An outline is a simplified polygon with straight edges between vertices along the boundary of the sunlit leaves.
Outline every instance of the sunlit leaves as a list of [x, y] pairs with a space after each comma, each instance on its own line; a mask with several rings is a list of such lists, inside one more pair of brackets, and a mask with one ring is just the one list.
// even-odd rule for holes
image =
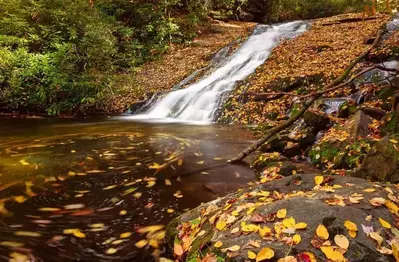
[[262, 249], [261, 249], [257, 255], [256, 258], [256, 262], [264, 261], [268, 259], [270, 259], [274, 257], [274, 251], [271, 249], [266, 247]]
[[324, 225], [320, 224], [320, 226], [319, 224], [316, 230], [316, 235], [320, 238], [324, 240], [327, 240], [329, 238], [329, 234], [327, 229]]

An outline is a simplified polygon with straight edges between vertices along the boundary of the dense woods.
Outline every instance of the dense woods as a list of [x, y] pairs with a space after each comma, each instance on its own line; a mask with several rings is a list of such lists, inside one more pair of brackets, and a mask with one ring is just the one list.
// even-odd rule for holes
[[0, 0], [0, 110], [11, 111], [42, 113], [57, 115], [62, 113], [71, 114], [93, 110], [94, 106], [102, 103], [117, 92], [120, 80], [134, 81], [130, 74], [144, 63], [150, 60], [157, 59], [173, 45], [179, 43], [189, 43], [197, 34], [198, 25], [206, 25], [208, 18], [254, 20], [260, 22], [273, 22], [297, 19], [307, 19], [362, 9], [365, 3], [361, 0], [314, 0], [310, 1], [298, 0], [210, 0], [194, 1], [164, 0], [160, 1], [84, 0], [50, 0]]

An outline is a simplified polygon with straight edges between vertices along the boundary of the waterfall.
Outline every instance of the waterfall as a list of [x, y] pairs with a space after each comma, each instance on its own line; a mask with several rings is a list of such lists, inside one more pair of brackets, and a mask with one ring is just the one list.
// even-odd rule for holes
[[255, 28], [254, 32], [242, 46], [233, 54], [225, 59], [222, 63], [218, 63], [218, 67], [210, 74], [204, 77], [197, 82], [183, 89], [176, 90], [169, 93], [158, 101], [143, 114], [132, 116], [136, 119], [155, 119], [165, 121], [182, 121], [180, 122], [192, 121], [204, 123], [208, 123], [214, 121], [219, 108], [228, 95], [235, 87], [236, 82], [245, 79], [254, 72], [256, 68], [263, 64], [269, 56], [272, 50], [279, 42], [282, 39], [292, 38], [307, 30], [308, 24], [302, 21], [297, 21], [276, 25], [269, 26], [265, 25], [259, 25]]

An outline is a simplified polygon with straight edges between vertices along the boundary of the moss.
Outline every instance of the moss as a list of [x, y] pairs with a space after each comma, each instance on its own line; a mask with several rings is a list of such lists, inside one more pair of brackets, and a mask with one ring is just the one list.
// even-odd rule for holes
[[385, 116], [382, 121], [381, 130], [381, 134], [384, 135], [390, 134], [399, 133], [399, 115], [397, 111], [390, 113]]
[[[189, 260], [195, 259], [199, 257], [203, 254], [209, 253], [210, 248], [208, 248], [211, 246], [206, 244], [209, 243], [213, 237], [214, 233], [214, 229], [212, 225], [210, 223], [206, 223], [201, 227], [201, 231], [204, 230], [207, 232], [201, 237], [196, 238], [191, 245], [191, 247], [187, 255], [186, 261], [191, 261]], [[204, 248], [205, 247], [204, 251], [202, 248]]]
[[339, 155], [341, 151], [339, 147], [339, 145], [327, 142], [324, 142], [312, 148], [312, 149], [309, 154], [312, 164], [319, 164], [327, 162], [335, 162], [333, 163], [340, 162], [337, 158]]
[[177, 227], [178, 227], [180, 219], [180, 217], [178, 217], [174, 219], [167, 225], [166, 230], [166, 242], [172, 249], [178, 233]]

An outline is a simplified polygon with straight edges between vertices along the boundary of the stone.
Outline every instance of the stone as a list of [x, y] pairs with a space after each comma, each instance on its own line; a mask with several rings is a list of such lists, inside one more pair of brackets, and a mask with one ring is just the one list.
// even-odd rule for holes
[[[391, 233], [382, 229], [379, 218], [389, 221], [394, 221], [394, 216], [387, 207], [383, 206], [376, 208], [368, 202], [373, 198], [381, 198], [388, 199], [388, 192], [383, 188], [388, 187], [396, 192], [393, 185], [377, 184], [378, 186], [361, 178], [335, 176], [329, 177], [328, 186], [339, 185], [333, 193], [318, 189], [314, 181], [317, 174], [300, 174], [280, 179], [267, 183], [255, 186], [202, 205], [188, 212], [173, 220], [167, 227], [167, 234], [166, 238], [170, 247], [173, 248], [173, 243], [182, 241], [181, 237], [190, 235], [181, 233], [182, 227], [191, 232], [202, 232], [200, 236], [197, 234], [192, 236], [193, 243], [186, 248], [186, 253], [183, 261], [193, 261], [198, 258], [202, 258], [208, 254], [213, 253], [229, 261], [248, 261], [247, 256], [248, 249], [256, 253], [266, 246], [274, 251], [273, 262], [290, 255], [295, 256], [304, 252], [311, 252], [317, 261], [327, 261], [326, 257], [319, 248], [315, 247], [311, 244], [317, 227], [322, 224], [326, 227], [329, 233], [329, 239], [333, 244], [335, 235], [341, 234], [346, 236], [350, 242], [349, 248], [344, 256], [354, 262], [369, 261], [396, 261], [392, 255], [383, 255], [377, 251], [375, 241], [363, 231], [362, 225], [371, 226], [384, 237]], [[296, 223], [303, 222], [307, 224], [306, 228], [294, 232], [301, 236], [301, 241], [293, 246], [284, 243], [283, 239], [278, 240], [274, 230], [275, 223], [283, 220], [277, 218], [273, 221], [266, 220], [265, 217], [276, 212], [281, 209], [287, 209], [287, 217], [293, 217]], [[270, 227], [272, 236], [264, 239], [256, 232], [243, 233], [241, 229], [242, 223]], [[325, 201], [339, 196], [347, 199], [355, 193], [362, 194], [364, 198], [357, 204], [330, 205]], [[215, 228], [219, 218], [230, 216], [239, 206], [244, 208], [221, 230]], [[358, 230], [355, 238], [350, 237], [344, 225], [346, 219], [356, 224]], [[231, 256], [222, 249], [237, 245], [241, 248]], [[223, 244], [221, 248], [212, 248], [218, 240]], [[364, 189], [375, 188], [374, 193], [364, 193]], [[262, 201], [268, 191], [270, 192], [269, 201]], [[259, 241], [259, 248], [251, 245], [255, 241]], [[250, 208], [255, 202], [257, 207], [249, 213]], [[239, 228], [238, 232], [233, 234], [230, 232], [235, 228]], [[370, 222], [364, 219], [371, 215]], [[293, 235], [283, 234], [283, 236], [288, 238]]]
[[380, 141], [376, 142], [366, 156], [359, 170], [355, 172], [354, 176], [372, 180], [374, 181], [389, 182], [395, 183], [399, 182], [399, 170], [398, 168], [399, 154], [394, 145], [390, 140], [390, 137], [386, 136]]
[[363, 111], [360, 110], [344, 124], [343, 129], [347, 132], [354, 138], [362, 137], [366, 137], [371, 133], [368, 126], [372, 123], [372, 119], [363, 112]]
[[365, 106], [361, 106], [360, 109], [362, 111], [367, 115], [375, 119], [379, 120], [383, 119], [383, 118], [386, 114], [386, 112], [385, 111], [378, 108]]
[[304, 115], [304, 120], [306, 124], [307, 125], [314, 128], [316, 132], [325, 129], [330, 122], [330, 120], [327, 114], [324, 113], [319, 110], [308, 110]]

